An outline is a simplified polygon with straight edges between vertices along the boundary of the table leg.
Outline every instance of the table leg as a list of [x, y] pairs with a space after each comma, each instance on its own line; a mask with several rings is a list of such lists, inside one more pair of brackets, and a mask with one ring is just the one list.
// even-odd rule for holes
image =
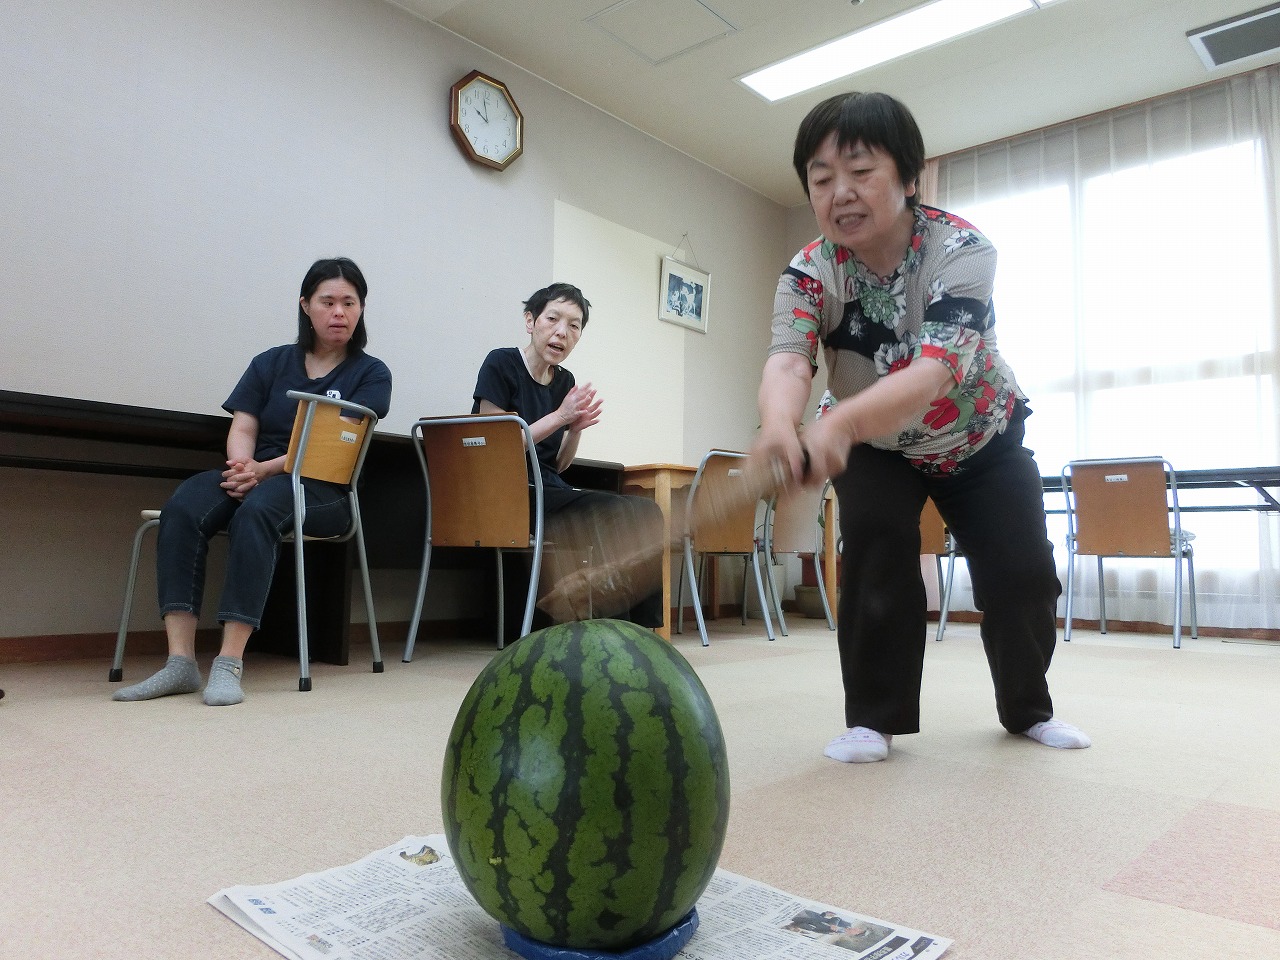
[[663, 517], [662, 542], [665, 546], [662, 552], [662, 611], [663, 623], [656, 631], [663, 639], [671, 640], [671, 581], [672, 567], [670, 546], [672, 535], [671, 500], [671, 478], [665, 471], [659, 473], [655, 479], [654, 495]]

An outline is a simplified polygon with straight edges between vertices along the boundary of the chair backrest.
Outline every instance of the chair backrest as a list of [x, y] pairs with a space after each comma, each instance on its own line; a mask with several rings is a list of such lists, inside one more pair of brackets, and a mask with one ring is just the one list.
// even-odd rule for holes
[[822, 533], [820, 525], [822, 514], [824, 489], [810, 486], [790, 488], [775, 499], [769, 512], [770, 549], [773, 554], [787, 554], [810, 553], [820, 550]]
[[[738, 489], [747, 483], [742, 467], [747, 455], [739, 452], [711, 450], [703, 458], [688, 494], [688, 517], [706, 517], [693, 532], [694, 547], [698, 552], [751, 554], [755, 551], [755, 524], [758, 500], [742, 494]], [[707, 497], [721, 504], [733, 504], [732, 509], [708, 509], [703, 502]]]
[[1176, 475], [1167, 461], [1158, 457], [1073, 461], [1063, 469], [1063, 487], [1067, 503], [1069, 532], [1075, 539], [1075, 553], [1102, 556], [1171, 557], [1170, 510], [1172, 505], [1176, 517]]
[[301, 465], [297, 471], [300, 476], [349, 486], [357, 481], [378, 419], [372, 410], [350, 402], [290, 390], [287, 396], [298, 399], [298, 408], [286, 457], [286, 473], [294, 473], [299, 450], [305, 441]]
[[526, 424], [518, 417], [510, 414], [423, 418], [413, 428], [422, 455], [429, 494], [432, 544], [439, 546], [527, 548], [531, 545], [530, 474]]
[[928, 555], [945, 556], [949, 553], [945, 524], [932, 499], [926, 498], [920, 517], [921, 555]]

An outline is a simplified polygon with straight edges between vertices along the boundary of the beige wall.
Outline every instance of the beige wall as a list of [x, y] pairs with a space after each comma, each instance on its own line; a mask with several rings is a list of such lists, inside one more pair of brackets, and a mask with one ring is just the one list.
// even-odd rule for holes
[[[396, 378], [392, 412], [381, 428], [403, 434], [416, 417], [468, 408], [476, 369], [488, 348], [522, 342], [521, 301], [552, 278], [577, 282], [593, 298], [592, 282], [637, 265], [602, 263], [598, 274], [557, 277], [556, 203], [674, 250], [685, 233], [714, 283], [709, 334], [680, 331], [656, 320], [656, 299], [617, 311], [605, 294], [587, 335], [602, 342], [611, 323], [651, 324], [636, 337], [664, 366], [662, 415], [642, 428], [662, 436], [676, 458], [693, 463], [709, 445], [747, 444], [756, 423], [754, 398], [776, 276], [794, 250], [795, 215], [616, 120], [382, 0], [184, 0], [90, 4], [46, 0], [0, 10], [0, 59], [7, 67], [6, 97], [0, 98], [0, 248], [6, 268], [0, 384], [7, 389], [215, 413], [254, 352], [294, 339], [298, 283], [312, 259], [341, 254], [356, 258], [369, 278], [370, 351], [388, 362]], [[0, 637], [114, 630], [134, 512], [164, 496], [163, 482], [0, 470], [0, 570], [12, 599], [0, 606]], [[465, 162], [448, 133], [447, 87], [473, 67], [507, 82], [527, 119], [526, 153], [502, 174]], [[635, 411], [651, 384], [630, 373], [633, 357], [583, 349], [579, 379], [608, 379], [620, 408]], [[381, 618], [406, 611], [403, 576], [376, 576]], [[599, 453], [628, 450], [605, 421], [590, 442]]]

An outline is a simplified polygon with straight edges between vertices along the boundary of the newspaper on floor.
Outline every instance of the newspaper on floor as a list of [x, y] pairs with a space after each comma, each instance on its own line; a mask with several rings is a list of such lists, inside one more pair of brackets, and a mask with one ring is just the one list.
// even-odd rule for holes
[[[498, 923], [481, 910], [463, 884], [442, 835], [410, 837], [351, 864], [273, 884], [227, 887], [207, 902], [289, 960], [519, 960], [504, 946]], [[942, 956], [952, 941], [799, 897], [719, 868], [697, 904], [701, 925], [677, 958], [687, 960], [925, 960]]]

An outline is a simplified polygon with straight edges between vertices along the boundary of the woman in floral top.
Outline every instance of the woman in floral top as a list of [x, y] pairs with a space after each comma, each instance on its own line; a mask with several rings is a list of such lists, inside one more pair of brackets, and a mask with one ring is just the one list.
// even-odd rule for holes
[[[919, 519], [926, 496], [933, 499], [968, 561], [976, 601], [984, 613], [981, 634], [995, 685], [998, 719], [1007, 730], [1059, 748], [1088, 747], [1088, 736], [1055, 718], [1045, 675], [1056, 644], [1056, 603], [1061, 590], [1047, 536], [1039, 470], [1023, 442], [1026, 399], [996, 345], [992, 291], [997, 252], [977, 228], [950, 214], [918, 203], [918, 179], [926, 161], [921, 133], [907, 108], [884, 93], [849, 93], [828, 99], [809, 112], [797, 134], [793, 161], [823, 235], [798, 253], [778, 282], [771, 345], [760, 384], [761, 453], [788, 461], [797, 480], [835, 479], [844, 544], [838, 637], [848, 728], [829, 743], [825, 755], [847, 763], [884, 760], [893, 735], [917, 732], [928, 611], [919, 563]], [[835, 406], [800, 433], [821, 346]]]

